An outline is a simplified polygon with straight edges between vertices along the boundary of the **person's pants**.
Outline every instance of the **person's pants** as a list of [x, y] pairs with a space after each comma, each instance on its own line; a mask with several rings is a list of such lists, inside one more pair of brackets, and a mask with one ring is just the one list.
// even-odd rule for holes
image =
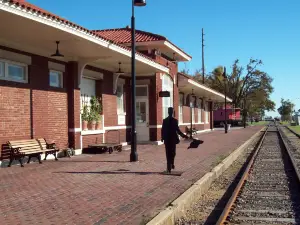
[[166, 154], [167, 162], [167, 170], [170, 171], [171, 171], [171, 168], [173, 164], [174, 166], [174, 161], [176, 154], [176, 144], [174, 143], [165, 143]]

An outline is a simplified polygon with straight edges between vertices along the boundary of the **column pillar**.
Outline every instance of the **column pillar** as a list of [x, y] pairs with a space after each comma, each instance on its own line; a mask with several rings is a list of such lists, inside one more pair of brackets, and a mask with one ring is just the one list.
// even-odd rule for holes
[[81, 76], [79, 76], [79, 73], [81, 73], [81, 69], [79, 67], [77, 62], [71, 61], [73, 62], [68, 62], [66, 70], [68, 79], [67, 80], [68, 103], [68, 137], [69, 147], [71, 147], [75, 149], [81, 149], [82, 147], [81, 140], [81, 136], [80, 109], [80, 89], [79, 87]]

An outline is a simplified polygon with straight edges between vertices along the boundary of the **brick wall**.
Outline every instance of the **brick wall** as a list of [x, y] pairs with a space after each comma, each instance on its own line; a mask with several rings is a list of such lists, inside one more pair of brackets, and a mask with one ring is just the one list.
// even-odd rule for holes
[[82, 136], [82, 146], [83, 144], [82, 148], [88, 148], [88, 145], [93, 144], [98, 144], [103, 143], [103, 134], [99, 134], [95, 135], [90, 135]]
[[[28, 67], [28, 84], [0, 80], [0, 112], [1, 116], [0, 125], [0, 144], [1, 146], [10, 140], [17, 140], [43, 137], [49, 140], [54, 140], [60, 148], [66, 147], [68, 142], [68, 109], [67, 92], [66, 88], [53, 88], [49, 87], [49, 78], [48, 59], [44, 57], [33, 55], [15, 50], [9, 48], [9, 51], [30, 55], [32, 63]], [[2, 159], [5, 159], [7, 156], [3, 150], [4, 145], [0, 154]]]
[[30, 89], [24, 88], [19, 88], [2, 86], [6, 82], [0, 82], [0, 113], [1, 117], [0, 124], [0, 145], [1, 149], [0, 154], [0, 158], [8, 158], [9, 154], [7, 147], [5, 144], [9, 140], [26, 139], [31, 138], [31, 130], [30, 101]]

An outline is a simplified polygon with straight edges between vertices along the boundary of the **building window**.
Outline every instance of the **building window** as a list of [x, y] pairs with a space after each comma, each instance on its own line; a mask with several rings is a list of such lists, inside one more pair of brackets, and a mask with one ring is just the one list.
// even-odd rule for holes
[[191, 102], [190, 105], [192, 112], [192, 123], [195, 123], [195, 109], [196, 97], [193, 97]]
[[96, 96], [96, 84], [95, 80], [84, 78], [82, 78], [80, 86], [81, 98], [81, 110], [83, 106], [86, 105], [87, 105], [89, 109], [90, 106], [90, 101], [93, 96]]
[[209, 115], [208, 102], [205, 102], [205, 122], [208, 123], [209, 121]]
[[5, 65], [3, 61], [2, 63], [0, 60], [0, 77], [4, 77], [4, 69]]
[[173, 107], [173, 81], [168, 75], [164, 75], [162, 81], [162, 91], [169, 91], [170, 93], [170, 97], [164, 97], [163, 100], [162, 104], [163, 110], [163, 119], [167, 117], [168, 117], [168, 109], [169, 107]]
[[185, 94], [181, 93], [179, 95], [179, 123], [183, 123], [183, 111], [184, 99], [184, 95]]
[[202, 121], [202, 99], [198, 99], [198, 110], [197, 108], [198, 112], [198, 123], [201, 123]]
[[125, 113], [124, 100], [124, 95], [123, 84], [119, 84], [117, 87], [117, 114], [123, 114]]
[[23, 82], [23, 83], [27, 82], [27, 65], [22, 64], [20, 63], [3, 60], [0, 59], [0, 79], [6, 80], [19, 82]]
[[52, 87], [57, 87], [62, 88], [63, 86], [63, 73], [58, 71], [50, 70], [50, 74], [49, 79], [51, 88]]

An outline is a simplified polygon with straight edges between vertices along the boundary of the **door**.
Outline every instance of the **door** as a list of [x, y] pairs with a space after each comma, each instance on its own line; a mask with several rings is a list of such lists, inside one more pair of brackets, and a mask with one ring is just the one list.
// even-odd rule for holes
[[149, 112], [148, 105], [148, 100], [146, 99], [141, 99], [137, 98], [136, 103], [136, 125], [137, 137], [137, 141], [149, 141], [149, 117], [148, 110]]

